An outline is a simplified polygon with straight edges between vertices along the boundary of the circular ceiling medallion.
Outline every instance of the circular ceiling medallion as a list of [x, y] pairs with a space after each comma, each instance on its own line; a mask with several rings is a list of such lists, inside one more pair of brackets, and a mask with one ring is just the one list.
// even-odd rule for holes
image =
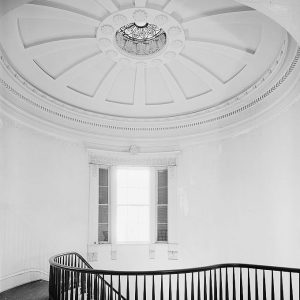
[[[107, 16], [100, 25], [97, 32], [97, 38], [99, 42], [99, 48], [105, 53], [112, 53], [107, 50], [112, 50], [117, 51], [120, 55], [110, 56], [115, 62], [124, 61], [123, 58], [129, 59], [130, 63], [136, 64], [142, 60], [149, 65], [153, 65], [150, 59], [155, 58], [161, 64], [168, 63], [171, 57], [165, 53], [172, 52], [172, 59], [181, 52], [185, 44], [185, 35], [180, 23], [172, 16], [159, 10], [146, 8], [141, 9], [129, 8]], [[107, 39], [111, 42], [109, 46]], [[117, 25], [120, 29], [115, 29]]]
[[143, 26], [139, 26], [135, 23], [131, 23], [122, 27], [117, 31], [115, 36], [117, 45], [123, 50], [132, 55], [150, 55], [155, 53], [163, 49], [166, 44], [166, 34], [164, 30], [153, 24], [147, 23]]

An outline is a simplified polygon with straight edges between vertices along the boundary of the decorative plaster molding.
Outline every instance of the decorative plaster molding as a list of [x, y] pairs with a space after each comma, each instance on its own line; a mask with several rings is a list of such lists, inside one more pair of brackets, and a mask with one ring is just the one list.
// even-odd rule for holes
[[[231, 117], [249, 109], [261, 102], [278, 89], [288, 78], [295, 68], [299, 60], [300, 54], [300, 48], [298, 48], [295, 56], [287, 71], [283, 75], [274, 85], [261, 95], [255, 99], [237, 108], [235, 107], [239, 104], [242, 104], [239, 98], [236, 98], [228, 102], [224, 106], [228, 110], [224, 112], [220, 108], [219, 111], [212, 110], [188, 115], [185, 119], [182, 117], [177, 119], [177, 124], [171, 123], [175, 118], [161, 119], [157, 122], [143, 122], [142, 125], [137, 125], [134, 121], [130, 124], [130, 119], [114, 118], [108, 119], [107, 116], [103, 119], [99, 118], [99, 114], [86, 114], [77, 115], [65, 109], [65, 105], [63, 105], [64, 111], [56, 107], [48, 105], [43, 101], [38, 101], [37, 99], [27, 97], [18, 91], [4, 80], [0, 78], [1, 85], [8, 91], [22, 104], [28, 104], [38, 110], [62, 120], [71, 122], [71, 123], [86, 127], [111, 130], [145, 134], [148, 132], [152, 133], [178, 130], [212, 124]], [[1, 55], [1, 60], [10, 74], [15, 74], [13, 78], [21, 78], [7, 62], [3, 55]], [[207, 112], [216, 112], [216, 115], [211, 115], [209, 118], [205, 113]], [[231, 104], [235, 104], [232, 110], [229, 110]], [[275, 63], [275, 67], [279, 64], [278, 59]], [[283, 58], [283, 49], [280, 54]], [[33, 88], [32, 92], [36, 92], [37, 90]], [[245, 94], [249, 95], [250, 92], [246, 91]], [[270, 68], [269, 75], [273, 72]], [[264, 77], [259, 81], [264, 82]], [[22, 82], [23, 86], [28, 84]], [[256, 86], [251, 88], [254, 89], [258, 87]], [[160, 127], [156, 125], [160, 123]], [[54, 101], [56, 105], [58, 103]]]
[[89, 160], [90, 164], [95, 165], [107, 165], [112, 166], [117, 165], [152, 166], [175, 166], [177, 161], [177, 157], [180, 153], [179, 151], [169, 152], [164, 152], [142, 153], [137, 153], [133, 155], [129, 152], [120, 152], [100, 150], [93, 150], [89, 149]]
[[[44, 102], [48, 101], [48, 107], [50, 103], [52, 103], [66, 110], [76, 113], [88, 113], [89, 116], [106, 119], [109, 118], [114, 121], [129, 121], [133, 119], [115, 116], [109, 116], [104, 114], [86, 110], [73, 106], [70, 104], [66, 104], [62, 101], [43, 92], [23, 78], [11, 65], [4, 51], [0, 48], [0, 61], [12, 77], [15, 80], [32, 93], [37, 96], [42, 98], [41, 100]], [[239, 103], [247, 96], [248, 96], [254, 91], [258, 89], [262, 84], [266, 82], [270, 75], [276, 73], [274, 70], [280, 66], [286, 54], [288, 43], [288, 37], [287, 35], [278, 54], [273, 63], [265, 73], [256, 82], [243, 92], [230, 99], [226, 99], [221, 103], [217, 105], [191, 113], [188, 113], [184, 115], [180, 115], [180, 118], [185, 118], [193, 117], [207, 113], [211, 113], [234, 104]], [[71, 118], [63, 112], [54, 113], [47, 107], [47, 103], [37, 104], [35, 100], [24, 97], [22, 100], [44, 111], [58, 116], [61, 118], [65, 119], [86, 125], [96, 127], [103, 127], [89, 122], [85, 122], [81, 119], [77, 120], [77, 118]], [[156, 65], [161, 63], [161, 59], [153, 59], [149, 63]], [[163, 121], [171, 120], [179, 116], [172, 116], [173, 117], [161, 118], [158, 119]], [[108, 50], [105, 52], [110, 56], [114, 56], [118, 53], [113, 53]], [[170, 59], [170, 56], [175, 56], [168, 52], [167, 59]], [[129, 62], [131, 61], [127, 58], [125, 58]], [[139, 118], [139, 120], [144, 120], [143, 118]], [[115, 129], [110, 127], [106, 128]], [[19, 98], [23, 98], [20, 95]]]

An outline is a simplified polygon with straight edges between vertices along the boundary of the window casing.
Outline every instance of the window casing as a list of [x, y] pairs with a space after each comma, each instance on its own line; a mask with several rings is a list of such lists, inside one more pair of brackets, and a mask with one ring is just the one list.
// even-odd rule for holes
[[[90, 164], [90, 188], [89, 221], [89, 245], [102, 244], [109, 244], [113, 245], [122, 244], [166, 244], [173, 245], [177, 243], [177, 230], [176, 217], [177, 213], [176, 188], [176, 166], [157, 167], [153, 166], [147, 166], [151, 171], [150, 215], [149, 227], [150, 235], [150, 241], [123, 241], [117, 240], [117, 213], [118, 207], [117, 203], [116, 182], [116, 172], [119, 166], [112, 165]], [[100, 178], [104, 174], [108, 174], [104, 176], [105, 180]], [[103, 212], [99, 211], [103, 209]]]

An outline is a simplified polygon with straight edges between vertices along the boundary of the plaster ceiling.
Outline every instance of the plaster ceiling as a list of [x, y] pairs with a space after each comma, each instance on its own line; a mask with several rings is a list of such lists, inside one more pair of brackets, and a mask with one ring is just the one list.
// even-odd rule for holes
[[[8, 61], [22, 78], [31, 84], [41, 95], [59, 103], [104, 115], [138, 119], [180, 116], [221, 106], [234, 98], [240, 98], [247, 90], [262, 84], [261, 78], [273, 67], [279, 68], [283, 60], [287, 46], [287, 33], [282, 27], [257, 11], [231, 0], [211, 0], [207, 1], [191, 0], [112, 0], [34, 0], [11, 11], [1, 18], [0, 28], [6, 28], [2, 34], [1, 45]], [[142, 12], [148, 22], [159, 25], [167, 34], [167, 46], [155, 55], [141, 58], [128, 55], [121, 51], [114, 43], [115, 32], [125, 23], [133, 22], [137, 12]]]

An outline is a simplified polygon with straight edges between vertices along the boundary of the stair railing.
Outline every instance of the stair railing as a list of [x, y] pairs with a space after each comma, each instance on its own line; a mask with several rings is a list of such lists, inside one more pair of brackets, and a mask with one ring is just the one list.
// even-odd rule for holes
[[196, 268], [153, 271], [121, 271], [99, 270], [93, 269], [83, 257], [76, 253], [68, 253], [51, 257], [50, 262], [49, 289], [50, 299], [76, 299], [123, 300], [182, 300], [293, 300], [300, 299], [300, 269], [270, 266], [245, 264], [222, 264]]

